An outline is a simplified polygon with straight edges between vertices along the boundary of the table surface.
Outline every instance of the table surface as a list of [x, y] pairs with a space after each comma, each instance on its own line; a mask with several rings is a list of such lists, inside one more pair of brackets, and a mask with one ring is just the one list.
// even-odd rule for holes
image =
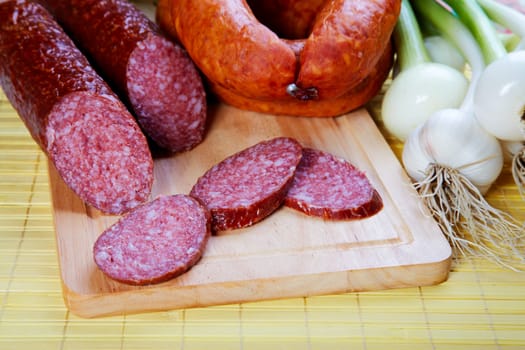
[[[447, 281], [436, 286], [266, 301], [92, 319], [84, 319], [71, 314], [64, 305], [56, 249], [47, 171], [47, 159], [31, 138], [14, 110], [0, 90], [0, 349], [156, 349], [199, 349], [212, 346], [216, 349], [400, 349], [525, 349], [525, 274], [504, 269], [484, 260], [464, 257], [455, 261]], [[521, 222], [525, 222], [525, 200], [519, 194], [507, 166], [486, 197], [492, 205], [511, 214]], [[366, 106], [397, 156], [401, 153], [402, 145], [384, 130], [380, 117], [381, 93]]]
[[[51, 209], [46, 157], [38, 148], [4, 96], [0, 93], [0, 349], [135, 349], [196, 349], [211, 345], [216, 349], [261, 349], [266, 348], [307, 349], [346, 348], [361, 349], [401, 348], [406, 349], [525, 349], [525, 274], [503, 269], [487, 261], [463, 257], [453, 265], [448, 281], [437, 286], [332, 295], [258, 302], [93, 319], [79, 318], [68, 311], [63, 302]], [[525, 219], [525, 201], [520, 196], [507, 168], [487, 196], [489, 202], [512, 215], [522, 223]], [[366, 105], [398, 157], [402, 145], [390, 137], [382, 127], [378, 112], [381, 95]]]

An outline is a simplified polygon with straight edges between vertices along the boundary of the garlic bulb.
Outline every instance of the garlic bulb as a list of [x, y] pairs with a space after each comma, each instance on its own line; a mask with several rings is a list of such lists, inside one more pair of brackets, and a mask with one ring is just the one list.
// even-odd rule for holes
[[426, 176], [429, 166], [434, 165], [456, 170], [463, 174], [484, 195], [500, 174], [503, 167], [503, 153], [498, 140], [484, 130], [475, 119], [471, 113], [455, 109], [445, 109], [434, 114], [411, 134], [404, 145], [403, 156], [403, 162], [409, 175], [416, 181], [422, 181]]
[[523, 227], [509, 215], [493, 207], [485, 200], [483, 195], [497, 178], [503, 167], [503, 152], [499, 141], [481, 127], [472, 113], [467, 109], [447, 109], [435, 113], [411, 133], [405, 143], [402, 156], [402, 160], [408, 173], [415, 181], [414, 185], [417, 190], [451, 244], [455, 255], [471, 255], [485, 257], [513, 270], [517, 270], [516, 266], [525, 262], [523, 232]]

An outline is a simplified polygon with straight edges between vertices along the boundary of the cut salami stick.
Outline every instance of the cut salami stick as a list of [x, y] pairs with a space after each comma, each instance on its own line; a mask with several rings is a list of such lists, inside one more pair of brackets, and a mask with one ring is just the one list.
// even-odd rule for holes
[[200, 75], [184, 49], [161, 35], [155, 23], [131, 3], [125, 0], [40, 0], [55, 16], [59, 22], [82, 50], [90, 57], [101, 74], [117, 92], [130, 106], [144, 132], [159, 146], [174, 152], [186, 151], [193, 148], [202, 141], [205, 133], [207, 108], [205, 92]]
[[302, 149], [300, 144], [292, 138], [280, 137], [263, 141], [230, 156], [211, 168], [201, 177], [197, 181], [189, 194], [200, 199], [210, 210], [212, 214], [212, 229], [216, 231], [243, 228], [259, 222], [281, 206], [292, 182], [295, 170], [302, 156]]
[[373, 215], [382, 209], [383, 203], [379, 194], [370, 183], [366, 175], [349, 162], [326, 152], [304, 147], [302, 159], [296, 171], [293, 183], [286, 196], [285, 205], [309, 215], [334, 220], [344, 220], [365, 218]]
[[49, 13], [40, 5], [27, 0], [0, 2], [0, 82], [5, 94], [25, 124], [33, 138], [47, 155], [66, 184], [86, 203], [105, 212], [115, 214], [124, 212], [147, 200], [150, 194], [153, 178], [153, 163], [147, 141], [133, 117], [100, 76], [93, 70], [88, 61]]
[[138, 285], [145, 285], [163, 282], [185, 273], [201, 259], [211, 232], [210, 227], [211, 219], [209, 211], [195, 199], [186, 195], [180, 195], [161, 196], [152, 201], [142, 205], [129, 212], [100, 235], [94, 244], [93, 251], [95, 263], [104, 274], [113, 279], [127, 284]]

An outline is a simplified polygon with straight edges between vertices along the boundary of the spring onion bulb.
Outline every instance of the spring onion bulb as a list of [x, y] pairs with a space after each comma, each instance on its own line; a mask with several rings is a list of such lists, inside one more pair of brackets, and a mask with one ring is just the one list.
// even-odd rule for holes
[[468, 87], [468, 81], [462, 73], [448, 65], [432, 62], [424, 45], [420, 29], [408, 0], [403, 0], [401, 11], [397, 24], [394, 30], [394, 40], [400, 72], [393, 80], [383, 99], [381, 113], [386, 130], [400, 140], [405, 140], [409, 133], [425, 120], [430, 114], [440, 109], [460, 106]]
[[415, 181], [414, 185], [451, 244], [456, 255], [472, 254], [489, 258], [504, 266], [514, 269], [513, 262], [525, 259], [518, 251], [521, 246], [522, 228], [510, 215], [493, 208], [483, 197], [500, 174], [504, 164], [503, 152], [499, 141], [482, 127], [475, 117], [473, 107], [473, 93], [479, 78], [485, 68], [483, 55], [471, 33], [457, 18], [434, 1], [422, 0], [412, 0], [411, 2], [420, 19], [430, 22], [461, 51], [472, 69], [472, 79], [467, 93], [459, 108], [446, 108], [434, 113], [411, 133], [404, 144], [402, 160], [409, 176]]
[[[447, 2], [457, 13], [461, 19], [469, 28], [475, 37], [482, 50], [487, 67], [479, 78], [474, 96], [474, 102], [475, 114], [479, 121], [488, 131], [501, 140], [519, 141], [524, 139], [525, 109], [525, 52], [519, 51], [508, 54], [492, 23], [475, 0], [447, 0]], [[489, 5], [491, 1], [478, 0]], [[521, 26], [525, 26], [525, 21]]]
[[499, 139], [507, 141], [525, 141], [525, 51], [515, 51], [504, 56], [488, 65], [480, 77], [474, 96], [474, 105], [476, 116], [481, 124], [490, 132]]
[[[525, 34], [525, 16], [517, 11], [490, 0], [447, 0], [447, 2], [470, 29], [482, 49], [485, 60], [488, 65], [479, 78], [473, 100], [476, 117], [484, 128], [499, 139], [505, 141], [521, 143], [525, 143], [525, 51], [518, 49], [508, 54], [498, 35], [489, 17], [514, 34], [520, 36], [522, 44]], [[523, 146], [521, 151], [515, 153], [513, 164], [514, 179], [521, 193], [523, 194], [523, 178], [522, 173], [523, 163], [522, 159], [525, 152]]]

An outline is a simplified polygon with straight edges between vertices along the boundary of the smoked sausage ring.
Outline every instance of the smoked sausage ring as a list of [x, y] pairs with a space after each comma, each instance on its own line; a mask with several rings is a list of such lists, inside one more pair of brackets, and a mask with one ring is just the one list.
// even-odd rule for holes
[[[322, 117], [343, 114], [364, 104], [378, 92], [392, 65], [391, 35], [399, 14], [401, 0], [379, 0], [373, 1], [351, 0], [314, 0], [302, 1], [280, 0], [160, 0], [157, 10], [157, 20], [162, 29], [180, 42], [209, 82], [212, 90], [224, 101], [237, 107], [266, 113]], [[267, 21], [277, 6], [281, 9], [280, 16], [273, 16], [274, 22], [266, 25], [258, 20]], [[290, 19], [279, 27], [280, 18]]]

